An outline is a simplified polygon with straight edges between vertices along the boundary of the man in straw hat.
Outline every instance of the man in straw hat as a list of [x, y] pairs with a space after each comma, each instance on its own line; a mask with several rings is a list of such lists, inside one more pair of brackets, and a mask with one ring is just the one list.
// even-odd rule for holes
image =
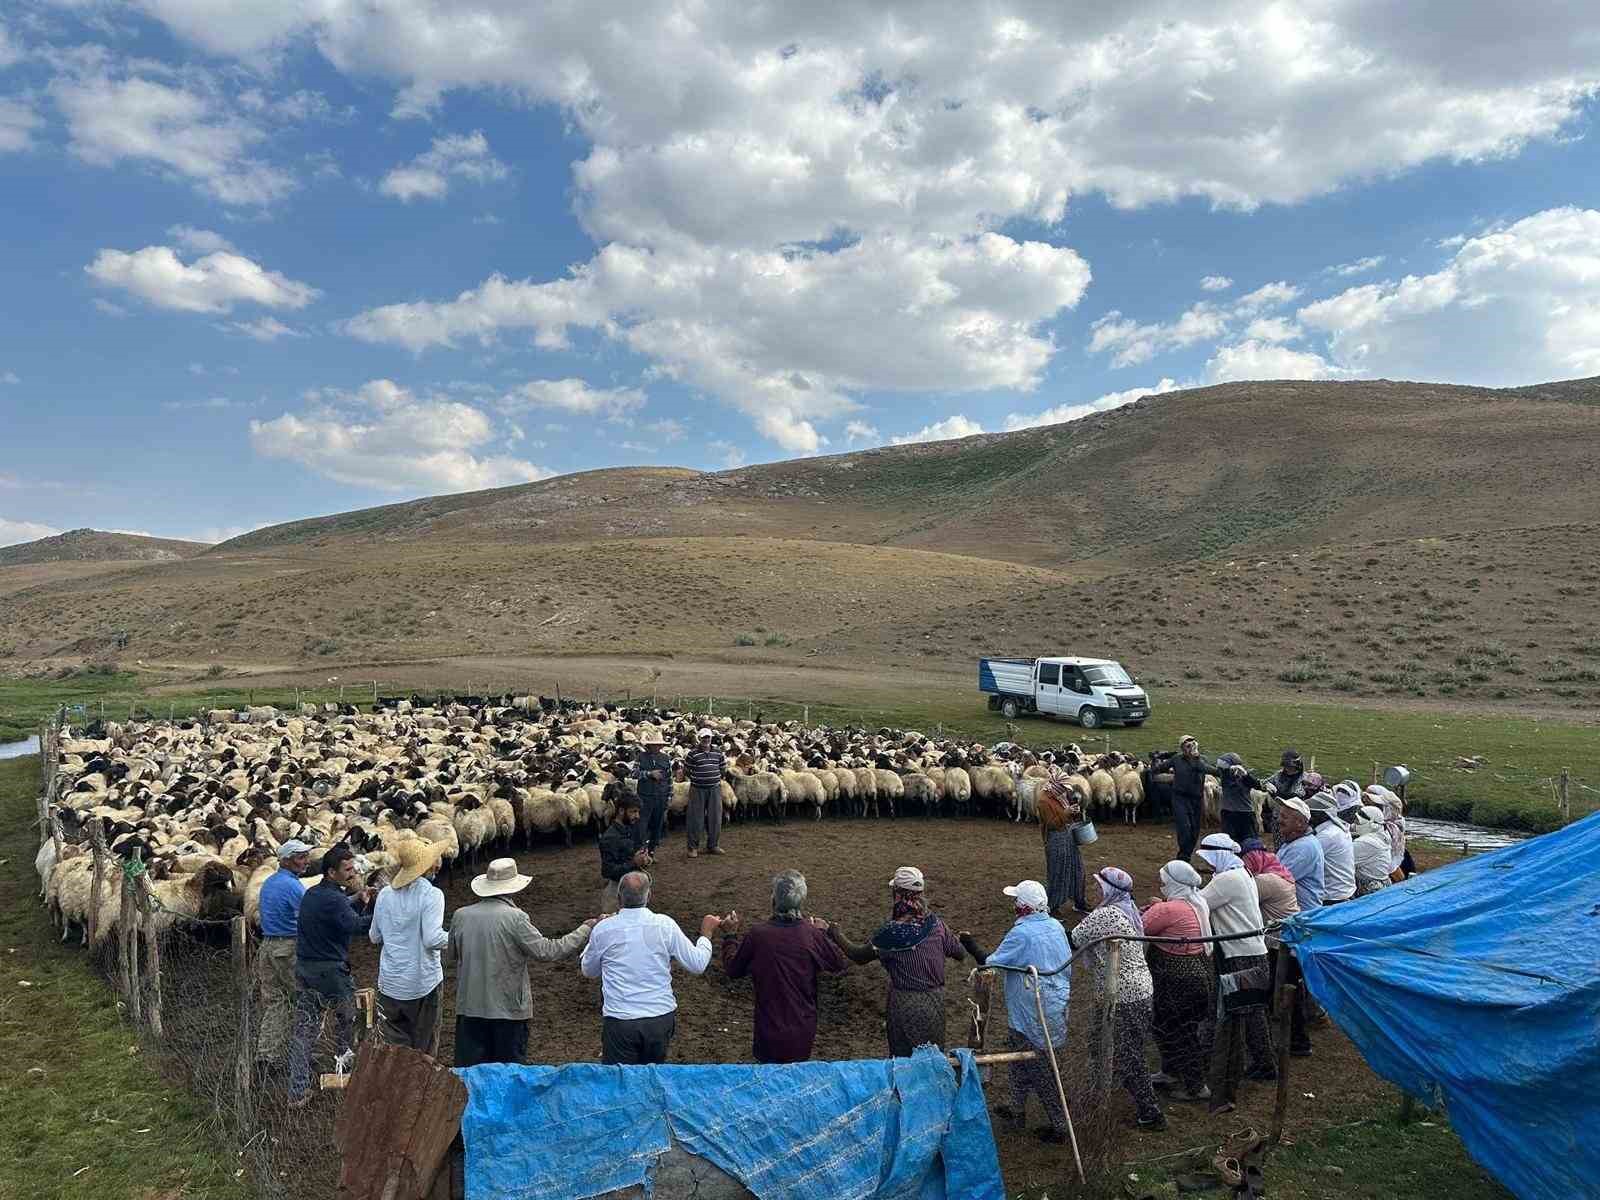
[[531, 877], [519, 873], [514, 858], [492, 860], [486, 872], [474, 878], [470, 887], [483, 900], [456, 910], [452, 918], [445, 958], [456, 967], [455, 1066], [465, 1067], [488, 1063], [521, 1063], [525, 1055], [531, 1011], [531, 994], [526, 966], [529, 961], [549, 962], [572, 957], [584, 947], [598, 918], [591, 918], [560, 939], [545, 938], [512, 898], [531, 884]]
[[635, 763], [632, 778], [639, 801], [644, 847], [653, 854], [657, 851], [665, 831], [666, 814], [672, 791], [673, 771], [671, 759], [664, 751], [667, 742], [659, 729], [651, 728], [642, 735], [640, 743], [642, 750]]
[[444, 927], [444, 895], [431, 881], [438, 869], [442, 845], [417, 838], [399, 842], [393, 851], [400, 868], [375, 901], [370, 941], [381, 947], [378, 976], [379, 1036], [385, 1043], [406, 1046], [432, 1056], [436, 1049], [443, 975], [440, 956], [449, 939]]
[[691, 787], [687, 818], [688, 858], [698, 857], [701, 838], [705, 836], [707, 853], [717, 855], [724, 853], [719, 844], [722, 819], [721, 785], [726, 769], [726, 758], [715, 743], [715, 732], [703, 726], [697, 733], [697, 748], [686, 757], [685, 764]]

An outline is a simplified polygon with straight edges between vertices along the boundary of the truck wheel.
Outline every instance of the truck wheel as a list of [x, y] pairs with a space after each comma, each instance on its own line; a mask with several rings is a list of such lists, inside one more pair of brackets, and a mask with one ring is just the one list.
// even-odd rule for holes
[[1126, 724], [1128, 728], [1139, 728], [1145, 723], [1142, 719], [1140, 720], [1127, 722]]
[[1020, 709], [1018, 703], [1015, 699], [1007, 698], [1002, 702], [1000, 711], [1007, 720], [1015, 720], [1019, 717]]
[[1101, 726], [1101, 718], [1099, 712], [1094, 708], [1085, 706], [1078, 714], [1079, 723], [1082, 728], [1093, 729]]

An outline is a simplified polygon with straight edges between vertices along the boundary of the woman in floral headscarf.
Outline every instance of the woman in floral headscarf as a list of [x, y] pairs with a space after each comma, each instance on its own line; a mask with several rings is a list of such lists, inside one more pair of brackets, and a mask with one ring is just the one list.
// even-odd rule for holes
[[965, 954], [955, 934], [927, 906], [923, 873], [915, 867], [900, 867], [890, 881], [893, 904], [891, 919], [880, 926], [866, 946], [850, 942], [835, 924], [828, 927], [829, 935], [851, 961], [860, 964], [880, 961], [888, 975], [887, 1032], [890, 1052], [893, 1057], [909, 1057], [918, 1046], [929, 1042], [943, 1048], [946, 1040], [944, 991], [946, 958], [960, 960]]
[[1085, 915], [1090, 911], [1085, 897], [1085, 875], [1081, 852], [1073, 834], [1081, 819], [1081, 799], [1070, 784], [1068, 773], [1053, 767], [1040, 791], [1039, 806], [1041, 830], [1045, 845], [1046, 867], [1046, 887], [1050, 914], [1057, 917], [1070, 899], [1077, 914]]

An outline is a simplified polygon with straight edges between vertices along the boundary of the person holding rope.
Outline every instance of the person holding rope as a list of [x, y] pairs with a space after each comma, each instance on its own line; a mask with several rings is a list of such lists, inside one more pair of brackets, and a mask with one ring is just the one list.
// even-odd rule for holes
[[[1019, 1133], [1026, 1127], [1026, 1105], [1029, 1095], [1037, 1095], [1051, 1123], [1035, 1132], [1043, 1142], [1059, 1144], [1067, 1140], [1067, 1117], [1049, 1055], [1050, 1049], [1062, 1050], [1066, 1045], [1070, 994], [1070, 948], [1061, 924], [1049, 916], [1047, 891], [1038, 881], [1028, 880], [1001, 889], [1013, 902], [1016, 920], [993, 953], [985, 952], [969, 931], [962, 931], [958, 940], [980, 967], [1003, 968], [1005, 1000], [1008, 1020], [1008, 1047], [1015, 1051], [1033, 1051], [1034, 1059], [1009, 1063], [1011, 1105], [995, 1109], [1005, 1126]], [[1036, 997], [1033, 977], [1026, 972], [1030, 966], [1039, 971]]]
[[1081, 850], [1076, 839], [1076, 831], [1081, 822], [1081, 807], [1067, 784], [1067, 773], [1053, 766], [1040, 792], [1038, 805], [1041, 831], [1045, 846], [1048, 907], [1048, 914], [1057, 917], [1070, 899], [1077, 914], [1086, 915], [1090, 911], [1085, 899], [1085, 874]]
[[[1113, 1072], [1134, 1101], [1139, 1128], [1163, 1131], [1168, 1125], [1157, 1101], [1145, 1061], [1145, 1042], [1152, 1022], [1153, 982], [1145, 957], [1133, 945], [1124, 945], [1119, 952], [1117, 978], [1109, 983], [1114, 995], [1113, 1058], [1111, 1063], [1102, 1062], [1102, 1047], [1111, 999], [1104, 987], [1097, 989], [1090, 1045], [1091, 1086], [1096, 1097], [1103, 1097]], [[1101, 903], [1071, 933], [1072, 946], [1080, 950], [1088, 947], [1089, 963], [1103, 980], [1109, 956], [1109, 939], [1143, 936], [1142, 917], [1132, 900], [1133, 878], [1125, 871], [1109, 865], [1094, 875], [1101, 892]]]
[[[1208, 907], [1214, 936], [1230, 939], [1217, 943], [1215, 959], [1218, 975], [1218, 1019], [1211, 1069], [1211, 1114], [1221, 1114], [1235, 1108], [1241, 1078], [1270, 1082], [1278, 1078], [1265, 1014], [1272, 984], [1256, 883], [1239, 856], [1240, 846], [1224, 833], [1206, 836], [1197, 853], [1212, 878], [1200, 894]], [[1250, 1061], [1248, 1073], [1245, 1068], [1246, 1048]]]
[[1212, 1095], [1204, 1079], [1211, 1049], [1211, 1027], [1215, 1006], [1215, 977], [1210, 960], [1212, 929], [1208, 905], [1201, 894], [1202, 877], [1189, 863], [1173, 859], [1160, 870], [1161, 898], [1154, 900], [1141, 912], [1145, 936], [1195, 940], [1151, 943], [1146, 951], [1153, 984], [1153, 1027], [1162, 1069], [1150, 1078], [1153, 1086], [1183, 1089], [1173, 1093], [1173, 1099], [1186, 1102], [1206, 1101]]
[[919, 1045], [931, 1043], [944, 1050], [946, 1042], [944, 991], [946, 958], [960, 961], [965, 955], [959, 941], [940, 918], [928, 910], [923, 872], [913, 867], [899, 867], [890, 881], [894, 915], [876, 931], [868, 945], [853, 944], [835, 924], [827, 931], [848, 959], [858, 964], [881, 961], [888, 977], [887, 1034], [891, 1056], [908, 1058]]

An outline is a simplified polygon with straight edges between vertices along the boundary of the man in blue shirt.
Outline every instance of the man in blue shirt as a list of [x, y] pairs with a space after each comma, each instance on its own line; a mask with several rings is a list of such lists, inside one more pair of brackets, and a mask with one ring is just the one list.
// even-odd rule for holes
[[312, 846], [293, 838], [278, 847], [279, 868], [262, 885], [259, 895], [259, 915], [262, 937], [255, 966], [262, 1006], [256, 1053], [258, 1074], [264, 1077], [283, 1059], [289, 1035], [295, 995], [295, 957], [299, 909], [305, 890], [299, 878], [306, 871]]
[[354, 986], [348, 961], [350, 939], [370, 930], [372, 889], [366, 889], [354, 900], [347, 892], [358, 880], [353, 850], [342, 842], [324, 854], [322, 882], [307, 890], [300, 906], [296, 952], [297, 991], [289, 1059], [289, 1105], [298, 1109], [311, 1099], [311, 1053], [326, 1011], [333, 1011], [339, 1067], [344, 1068], [353, 1049], [355, 1010]]
[[[968, 931], [959, 935], [961, 943], [981, 967], [1015, 968], [1003, 971], [1009, 1046], [1014, 1050], [1032, 1050], [1037, 1054], [1035, 1060], [1010, 1064], [1011, 1106], [996, 1108], [1003, 1120], [1020, 1129], [1026, 1123], [1026, 1102], [1030, 1093], [1038, 1095], [1051, 1121], [1051, 1129], [1038, 1131], [1041, 1140], [1057, 1143], [1067, 1140], [1067, 1120], [1048, 1055], [1047, 1046], [1059, 1050], [1066, 1044], [1071, 972], [1059, 970], [1069, 961], [1071, 953], [1061, 924], [1049, 915], [1048, 892], [1038, 881], [1026, 880], [1002, 890], [1012, 899], [1017, 919], [994, 952], [986, 954]], [[1034, 993], [1030, 965], [1039, 971], [1037, 999]], [[1045, 1022], [1039, 1019], [1041, 999]]]
[[[1294, 876], [1297, 899], [1302, 913], [1315, 911], [1324, 905], [1324, 848], [1310, 829], [1310, 809], [1305, 800], [1291, 796], [1280, 799], [1278, 806], [1278, 860]], [[1308, 1032], [1308, 1018], [1312, 1010], [1312, 1002], [1297, 963], [1291, 953], [1285, 983], [1298, 985], [1297, 997], [1291, 1017], [1291, 1055], [1308, 1058], [1313, 1052]]]

